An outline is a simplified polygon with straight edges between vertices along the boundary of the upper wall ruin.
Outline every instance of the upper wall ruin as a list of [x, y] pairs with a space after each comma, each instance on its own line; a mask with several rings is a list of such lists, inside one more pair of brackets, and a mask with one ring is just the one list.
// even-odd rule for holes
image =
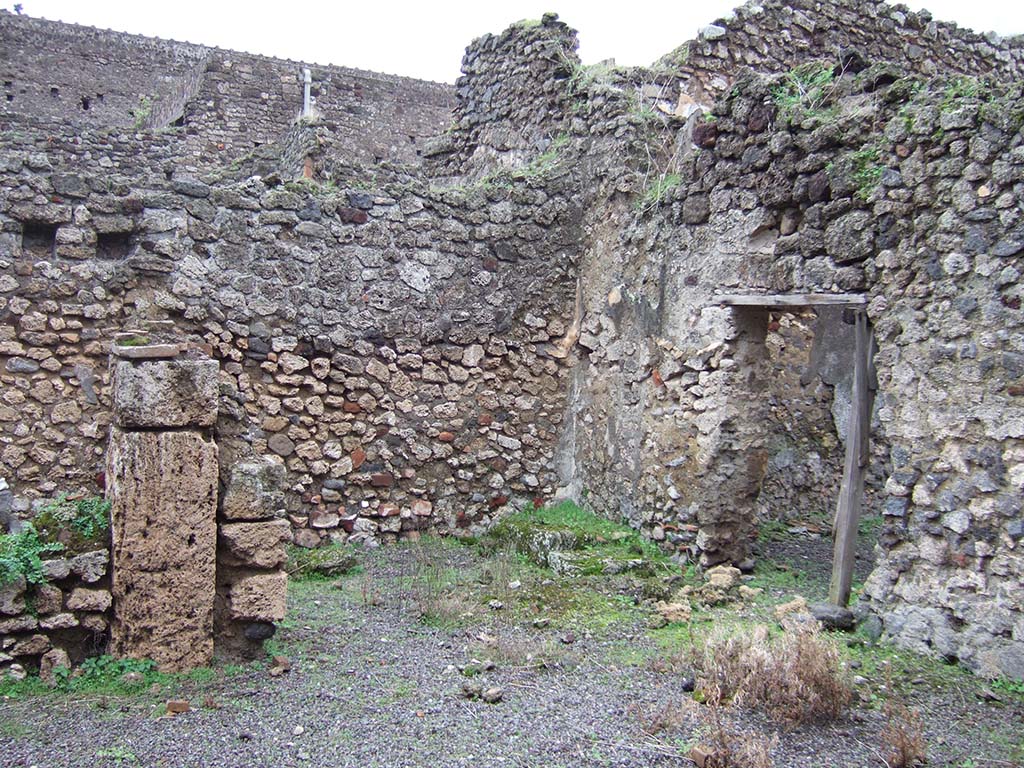
[[175, 128], [176, 158], [204, 168], [225, 166], [257, 148], [277, 141], [303, 112], [303, 69], [311, 69], [311, 102], [319, 120], [328, 124], [348, 155], [360, 162], [390, 161], [416, 162], [423, 141], [446, 128], [454, 101], [451, 86], [348, 68], [316, 65], [35, 19], [2, 11], [0, 15], [0, 74], [4, 90], [0, 113], [5, 121], [58, 122], [117, 132], [151, 131]]

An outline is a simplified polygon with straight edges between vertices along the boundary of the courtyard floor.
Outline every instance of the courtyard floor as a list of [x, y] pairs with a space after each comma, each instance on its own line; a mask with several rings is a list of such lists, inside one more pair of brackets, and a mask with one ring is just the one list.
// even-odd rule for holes
[[[420, 541], [359, 552], [357, 565], [341, 576], [293, 579], [288, 619], [268, 645], [269, 656], [285, 657], [290, 666], [269, 659], [202, 670], [185, 675], [162, 675], [151, 670], [97, 678], [96, 684], [47, 691], [38, 682], [0, 687], [0, 763], [6, 768], [141, 766], [165, 767], [400, 766], [536, 766], [687, 766], [689, 750], [714, 738], [714, 724], [689, 683], [686, 657], [712, 633], [730, 627], [743, 633], [758, 622], [771, 623], [774, 607], [800, 593], [811, 600], [822, 597], [821, 569], [802, 568], [792, 543], [779, 549], [791, 562], [763, 557], [748, 586], [764, 590], [756, 598], [695, 611], [690, 621], [662, 624], [645, 592], [652, 582], [627, 575], [561, 576], [512, 553], [426, 537]], [[775, 766], [885, 766], [885, 701], [896, 701], [919, 714], [930, 766], [1016, 766], [1024, 762], [1024, 691], [1015, 683], [979, 680], [958, 668], [872, 642], [858, 633], [835, 635], [855, 688], [855, 704], [838, 721], [788, 728], [741, 706], [724, 706], [713, 714], [742, 738], [768, 747]], [[665, 566], [655, 579], [676, 585], [687, 579], [676, 566]], [[165, 713], [169, 699], [188, 700], [190, 711], [170, 717]]]

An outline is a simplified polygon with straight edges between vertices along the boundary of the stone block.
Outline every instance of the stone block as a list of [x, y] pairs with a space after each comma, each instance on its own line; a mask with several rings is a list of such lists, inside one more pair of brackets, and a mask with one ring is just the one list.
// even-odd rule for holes
[[70, 564], [70, 571], [87, 583], [94, 583], [98, 581], [107, 573], [110, 556], [108, 551], [105, 549], [81, 554], [71, 559]]
[[70, 629], [79, 625], [79, 620], [73, 613], [59, 613], [41, 618], [38, 625], [45, 630]]
[[12, 618], [0, 619], [0, 634], [4, 634], [34, 630], [39, 626], [39, 622], [37, 618], [28, 614], [24, 614]]
[[274, 622], [282, 620], [285, 616], [286, 601], [287, 576], [283, 571], [266, 574], [252, 574], [240, 575], [229, 587], [230, 615], [232, 619]]
[[128, 432], [113, 428], [108, 452], [107, 491], [112, 504], [114, 618], [111, 643], [114, 654], [153, 658], [164, 671], [176, 671], [209, 664], [212, 658], [212, 619], [215, 587], [216, 549], [216, 511], [218, 480], [217, 446], [197, 432]]
[[239, 521], [267, 520], [283, 514], [284, 502], [283, 490], [286, 478], [284, 465], [278, 461], [267, 458], [239, 463], [232, 467], [230, 480], [223, 496], [221, 507], [221, 514], [226, 520]]
[[307, 528], [303, 528], [294, 531], [294, 542], [297, 546], [310, 549], [318, 547], [321, 542], [321, 536], [315, 531]]
[[103, 614], [87, 614], [80, 617], [80, 626], [84, 629], [97, 634], [101, 634], [106, 632], [109, 626], [109, 622]]
[[210, 573], [211, 583], [209, 588], [186, 569], [174, 569], [161, 572], [122, 571], [115, 563], [115, 614], [111, 629], [111, 653], [116, 656], [153, 659], [161, 671], [182, 671], [211, 664], [213, 657], [213, 600], [212, 569]]
[[218, 554], [219, 559], [226, 564], [236, 566], [247, 566], [257, 568], [276, 568], [286, 560], [285, 543], [292, 541], [291, 526], [287, 520], [281, 519], [264, 522], [223, 523], [219, 528], [221, 548]]
[[44, 654], [40, 660], [40, 666], [39, 675], [41, 680], [48, 685], [53, 685], [56, 683], [55, 670], [59, 668], [70, 670], [71, 664], [68, 654], [64, 649], [58, 648], [53, 648]]
[[59, 588], [51, 584], [45, 583], [35, 586], [35, 610], [38, 615], [43, 616], [60, 612], [63, 605], [63, 593]]
[[51, 641], [44, 635], [40, 634], [36, 634], [18, 640], [7, 653], [16, 657], [37, 656], [47, 652], [51, 647]]
[[24, 594], [26, 586], [25, 579], [21, 576], [17, 576], [14, 580], [6, 584], [0, 585], [0, 614], [7, 615], [17, 615], [22, 613], [25, 609]]
[[113, 406], [116, 423], [121, 426], [143, 428], [160, 427], [211, 426], [216, 422], [218, 401], [218, 363], [214, 360], [147, 360], [136, 362], [118, 359], [113, 367]]
[[70, 574], [71, 570], [70, 561], [62, 558], [51, 560], [46, 560], [42, 562], [43, 572], [45, 578], [50, 581], [56, 581], [64, 579]]
[[94, 590], [82, 588], [75, 588], [67, 600], [66, 608], [70, 611], [103, 612], [110, 608], [112, 601], [111, 593], [106, 590]]

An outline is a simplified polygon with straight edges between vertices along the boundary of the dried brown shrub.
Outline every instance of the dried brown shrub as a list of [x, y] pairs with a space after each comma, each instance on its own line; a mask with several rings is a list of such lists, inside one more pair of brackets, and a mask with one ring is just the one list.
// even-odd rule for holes
[[887, 722], [881, 733], [881, 751], [889, 768], [912, 768], [923, 765], [927, 762], [926, 745], [921, 721], [918, 711], [910, 709], [900, 702], [888, 701], [884, 704], [883, 711]]
[[721, 691], [716, 687], [711, 687], [707, 692], [708, 697], [700, 715], [703, 726], [703, 734], [710, 748], [703, 763], [704, 768], [773, 768], [774, 762], [770, 755], [778, 742], [776, 735], [769, 738], [759, 732], [739, 729], [724, 716], [722, 705], [723, 699]]
[[720, 694], [715, 691], [703, 705], [689, 699], [665, 702], [647, 709], [636, 703], [630, 707], [631, 714], [636, 717], [644, 735], [656, 739], [658, 744], [669, 746], [657, 738], [663, 734], [698, 734], [700, 741], [686, 752], [690, 761], [703, 768], [773, 768], [774, 764], [770, 753], [778, 744], [777, 735], [769, 737], [757, 731], [739, 728], [728, 717], [722, 705]]
[[821, 633], [815, 623], [788, 623], [781, 637], [771, 638], [767, 626], [757, 625], [753, 631], [713, 637], [705, 646], [695, 661], [699, 671], [698, 684], [706, 699], [715, 690], [723, 701], [732, 700], [739, 704], [761, 709], [774, 720], [792, 726], [810, 722], [837, 719], [851, 702], [852, 690], [836, 644]]

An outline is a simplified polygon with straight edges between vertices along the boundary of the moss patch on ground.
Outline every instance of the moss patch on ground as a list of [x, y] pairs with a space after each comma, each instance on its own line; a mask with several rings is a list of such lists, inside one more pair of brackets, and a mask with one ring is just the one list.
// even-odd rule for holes
[[530, 507], [501, 519], [488, 533], [481, 544], [492, 549], [512, 547], [539, 565], [572, 575], [613, 575], [630, 571], [645, 576], [663, 574], [671, 569], [667, 556], [655, 545], [641, 536], [636, 530], [600, 517], [569, 501], [554, 506]]

